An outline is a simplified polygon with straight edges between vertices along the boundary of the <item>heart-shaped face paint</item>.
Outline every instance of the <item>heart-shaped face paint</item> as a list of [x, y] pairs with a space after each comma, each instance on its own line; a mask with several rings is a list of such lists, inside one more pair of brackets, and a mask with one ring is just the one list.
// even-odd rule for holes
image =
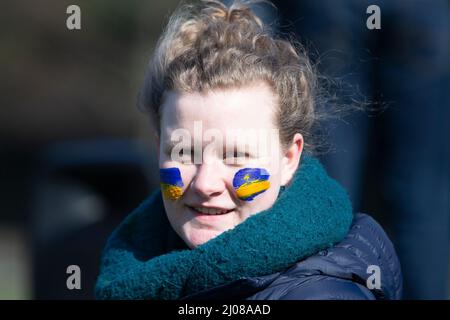
[[258, 195], [266, 191], [270, 187], [270, 183], [268, 180], [270, 176], [266, 169], [260, 168], [245, 168], [238, 171], [235, 175], [233, 181], [233, 186], [239, 199], [246, 201], [251, 201]]
[[170, 200], [177, 200], [182, 196], [183, 192], [183, 185], [180, 169], [175, 167], [173, 168], [161, 168], [160, 171], [161, 189], [164, 197]]

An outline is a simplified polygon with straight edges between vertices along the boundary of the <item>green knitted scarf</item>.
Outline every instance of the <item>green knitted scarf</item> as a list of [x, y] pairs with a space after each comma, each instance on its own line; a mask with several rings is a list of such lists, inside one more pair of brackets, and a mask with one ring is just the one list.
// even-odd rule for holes
[[104, 250], [101, 261], [100, 272], [96, 285], [95, 294], [98, 299], [178, 299], [191, 294], [246, 277], [260, 276], [270, 274], [284, 270], [301, 260], [342, 240], [348, 231], [352, 220], [352, 207], [347, 193], [337, 182], [329, 177], [318, 160], [310, 156], [303, 156], [292, 183], [279, 197], [271, 208], [250, 217], [240, 224], [194, 249], [189, 249], [184, 245], [169, 249], [167, 236], [170, 226], [165, 213], [160, 192], [156, 192], [131, 213], [112, 234]]

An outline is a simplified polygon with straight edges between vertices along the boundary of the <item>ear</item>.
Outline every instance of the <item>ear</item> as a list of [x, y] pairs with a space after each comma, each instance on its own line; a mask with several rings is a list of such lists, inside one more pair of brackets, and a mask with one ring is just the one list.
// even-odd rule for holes
[[284, 186], [288, 185], [292, 179], [299, 165], [304, 143], [303, 137], [300, 133], [296, 133], [292, 140], [292, 144], [288, 148], [285, 153], [282, 160], [281, 181], [281, 185]]

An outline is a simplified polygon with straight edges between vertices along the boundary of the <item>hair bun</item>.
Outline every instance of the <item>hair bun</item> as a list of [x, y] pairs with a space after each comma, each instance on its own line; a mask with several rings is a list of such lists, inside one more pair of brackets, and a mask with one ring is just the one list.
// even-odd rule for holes
[[202, 11], [203, 14], [212, 18], [213, 19], [217, 19], [233, 24], [238, 24], [244, 27], [248, 27], [252, 25], [261, 28], [263, 27], [263, 24], [259, 17], [252, 12], [250, 5], [264, 1], [237, 1], [233, 3], [229, 8], [223, 3], [219, 1], [211, 0], [202, 0], [202, 3], [206, 6]]

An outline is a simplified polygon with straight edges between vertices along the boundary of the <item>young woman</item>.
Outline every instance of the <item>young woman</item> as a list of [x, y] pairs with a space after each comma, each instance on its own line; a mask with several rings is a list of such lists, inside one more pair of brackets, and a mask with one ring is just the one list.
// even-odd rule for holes
[[288, 41], [276, 38], [245, 4], [235, 3], [228, 7], [217, 1], [204, 1], [196, 5], [182, 7], [174, 13], [153, 54], [140, 97], [140, 107], [149, 112], [154, 123], [159, 152], [161, 191], [155, 192], [124, 220], [110, 238], [104, 251], [95, 295], [101, 299], [391, 299], [400, 299], [402, 281], [399, 263], [391, 243], [380, 226], [367, 215], [353, 212], [348, 196], [339, 184], [328, 176], [318, 160], [313, 157], [314, 143], [313, 129], [320, 115], [316, 106], [316, 77], [307, 57]]

